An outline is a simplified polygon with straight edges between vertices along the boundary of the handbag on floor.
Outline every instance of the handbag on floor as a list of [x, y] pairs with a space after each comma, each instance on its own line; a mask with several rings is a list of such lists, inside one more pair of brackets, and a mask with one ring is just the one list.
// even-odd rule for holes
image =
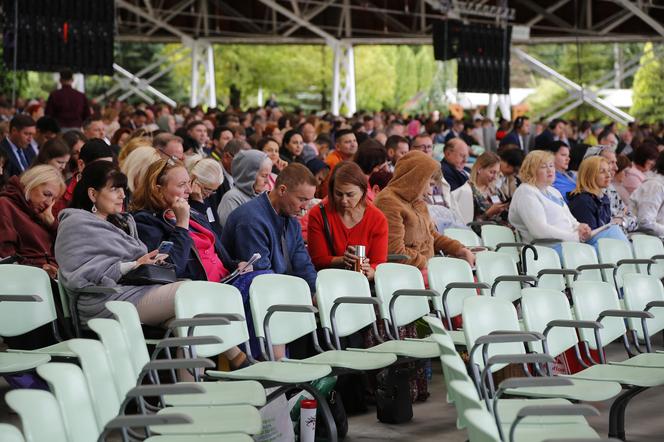
[[382, 422], [395, 424], [407, 422], [411, 420], [413, 416], [410, 387], [411, 369], [406, 366], [392, 366], [381, 371], [377, 376], [376, 403], [378, 420]]

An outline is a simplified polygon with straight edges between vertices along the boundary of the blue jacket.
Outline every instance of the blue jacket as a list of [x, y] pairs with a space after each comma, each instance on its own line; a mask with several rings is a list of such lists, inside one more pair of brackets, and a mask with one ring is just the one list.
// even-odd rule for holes
[[593, 230], [606, 224], [611, 221], [611, 216], [610, 201], [607, 195], [603, 195], [601, 199], [593, 194], [586, 192], [573, 195], [569, 195], [569, 201], [568, 205], [570, 210], [573, 215], [579, 222], [588, 224]]
[[[303, 241], [300, 224], [296, 218], [278, 215], [272, 206], [268, 198], [268, 192], [264, 193], [235, 209], [229, 216], [224, 227], [224, 234], [222, 238], [223, 245], [233, 259], [240, 261], [246, 261], [255, 253], [260, 253], [261, 259], [252, 265], [255, 270], [271, 270], [275, 273], [282, 274], [288, 274], [306, 279], [313, 294], [315, 290], [316, 272]], [[291, 263], [291, 272], [287, 271], [287, 261], [282, 250], [282, 232], [285, 239], [285, 247]]]
[[571, 175], [557, 171], [555, 173], [555, 180], [552, 186], [560, 192], [566, 202], [568, 202], [568, 194], [573, 191], [576, 187], [576, 178], [572, 175]]
[[[170, 241], [174, 243], [167, 260], [174, 264], [176, 269], [176, 277], [181, 278], [187, 278], [193, 280], [207, 280], [207, 275], [195, 252], [195, 246], [188, 229], [175, 226], [175, 221], [166, 220], [158, 213], [142, 210], [132, 214], [136, 222], [139, 239], [146, 245], [149, 251], [157, 249], [161, 241]], [[229, 254], [224, 250], [219, 237], [215, 234], [215, 251], [226, 268], [231, 271], [237, 267], [237, 263], [232, 261]], [[205, 215], [191, 209], [190, 214], [191, 219], [213, 232], [212, 228]]]
[[441, 162], [442, 171], [445, 179], [450, 186], [450, 191], [453, 191], [458, 188], [465, 184], [469, 177], [467, 174], [460, 171], [443, 159]]
[[509, 144], [513, 144], [517, 146], [522, 150], [525, 150], [523, 145], [521, 145], [521, 140], [518, 133], [515, 131], [511, 131], [503, 137], [500, 141], [499, 146], [503, 146]]

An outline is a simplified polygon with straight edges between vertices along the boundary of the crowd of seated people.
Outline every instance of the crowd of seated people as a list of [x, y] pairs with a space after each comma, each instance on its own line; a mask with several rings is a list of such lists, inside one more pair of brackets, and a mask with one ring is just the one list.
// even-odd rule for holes
[[[563, 121], [532, 122], [526, 117], [500, 123], [501, 130], [491, 132], [492, 120], [435, 119], [433, 115], [404, 116], [390, 112], [360, 113], [350, 118], [282, 111], [277, 107], [225, 110], [109, 102], [104, 106], [92, 104], [79, 124], [62, 123], [56, 110], [36, 121], [22, 108], [13, 109], [0, 148], [0, 257], [18, 255], [21, 263], [42, 268], [71, 292], [81, 292], [76, 304], [82, 321], [110, 315], [103, 304], [111, 298], [133, 302], [143, 323], [160, 326], [174, 317], [174, 296], [181, 282], [132, 286], [122, 278], [142, 265], [163, 262], [173, 265], [177, 278], [235, 284], [248, 304], [248, 288], [254, 276], [269, 272], [303, 277], [314, 294], [317, 270], [328, 268], [357, 269], [372, 282], [377, 266], [387, 261], [389, 254], [403, 256], [397, 261], [420, 268], [426, 282], [427, 260], [440, 253], [475, 263], [474, 252], [444, 234], [449, 227], [467, 229], [470, 222], [496, 223], [513, 229], [525, 242], [545, 238], [596, 244], [599, 237], [626, 240], [628, 232], [643, 231], [664, 237], [664, 162], [662, 129], [636, 124], [620, 131], [615, 124], [601, 125]], [[226, 355], [236, 367], [244, 362], [240, 350], [232, 349]], [[157, 251], [163, 242], [173, 243], [165, 256]], [[221, 282], [237, 268], [241, 275], [229, 282]], [[358, 268], [358, 246], [364, 246], [365, 256]], [[251, 265], [244, 265], [258, 252], [261, 257]], [[95, 286], [113, 289], [95, 293]]]

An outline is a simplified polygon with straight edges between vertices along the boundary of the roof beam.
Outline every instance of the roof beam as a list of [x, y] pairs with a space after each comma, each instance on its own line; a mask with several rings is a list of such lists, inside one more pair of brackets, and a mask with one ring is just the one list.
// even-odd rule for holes
[[651, 17], [643, 10], [636, 4], [629, 0], [615, 0], [615, 2], [639, 18], [647, 24], [660, 35], [664, 36], [664, 27], [658, 21]]
[[116, 6], [125, 9], [134, 14], [147, 20], [152, 22], [167, 31], [183, 39], [187, 39], [192, 38], [186, 34], [182, 32], [177, 28], [160, 19], [153, 16], [142, 9], [130, 3], [126, 0], [116, 0]]
[[[374, 11], [374, 13], [383, 19], [389, 24], [400, 31], [408, 33], [413, 32], [410, 28], [399, 21], [387, 13], [379, 10], [374, 10], [378, 8], [373, 1], [369, 0], [360, 0], [365, 6]], [[357, 2], [359, 0], [354, 0]]]
[[226, 1], [217, 0], [219, 7], [229, 15], [237, 18], [246, 19], [240, 22], [248, 29], [254, 33], [258, 33], [262, 32], [262, 29], [247, 17], [228, 4]]
[[[559, 1], [552, 5], [545, 9], [547, 13], [552, 13], [569, 2], [571, 0], [559, 0]], [[528, 22], [527, 21], [526, 26], [532, 27], [533, 26], [544, 18], [544, 14], [539, 14], [536, 16]]]
[[[334, 0], [328, 0], [327, 2], [319, 5], [310, 12], [306, 13], [303, 17], [303, 19], [309, 22], [336, 1]], [[295, 24], [284, 33], [283, 34], [284, 37], [288, 37], [298, 29], [302, 26], [298, 24]]]
[[[168, 22], [189, 6], [193, 3], [194, 0], [184, 0], [177, 4], [173, 9], [168, 15], [163, 17], [162, 19], [164, 22]], [[160, 27], [159, 25], [156, 25], [145, 34], [150, 35], [154, 34]]]
[[269, 7], [274, 11], [280, 14], [285, 16], [296, 23], [308, 29], [315, 34], [331, 42], [338, 42], [338, 40], [332, 35], [323, 30], [284, 7], [280, 5], [273, 0], [258, 0], [262, 3]]
[[553, 23], [564, 28], [572, 28], [573, 26], [561, 18], [549, 12], [545, 9], [531, 0], [516, 0], [520, 3], [539, 14]]

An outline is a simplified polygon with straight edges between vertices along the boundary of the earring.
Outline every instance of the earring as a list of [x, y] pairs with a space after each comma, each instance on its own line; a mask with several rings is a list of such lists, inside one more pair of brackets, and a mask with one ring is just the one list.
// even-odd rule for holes
[[93, 213], [97, 213], [98, 210], [95, 203], [93, 203], [93, 205], [91, 209], [92, 214]]

